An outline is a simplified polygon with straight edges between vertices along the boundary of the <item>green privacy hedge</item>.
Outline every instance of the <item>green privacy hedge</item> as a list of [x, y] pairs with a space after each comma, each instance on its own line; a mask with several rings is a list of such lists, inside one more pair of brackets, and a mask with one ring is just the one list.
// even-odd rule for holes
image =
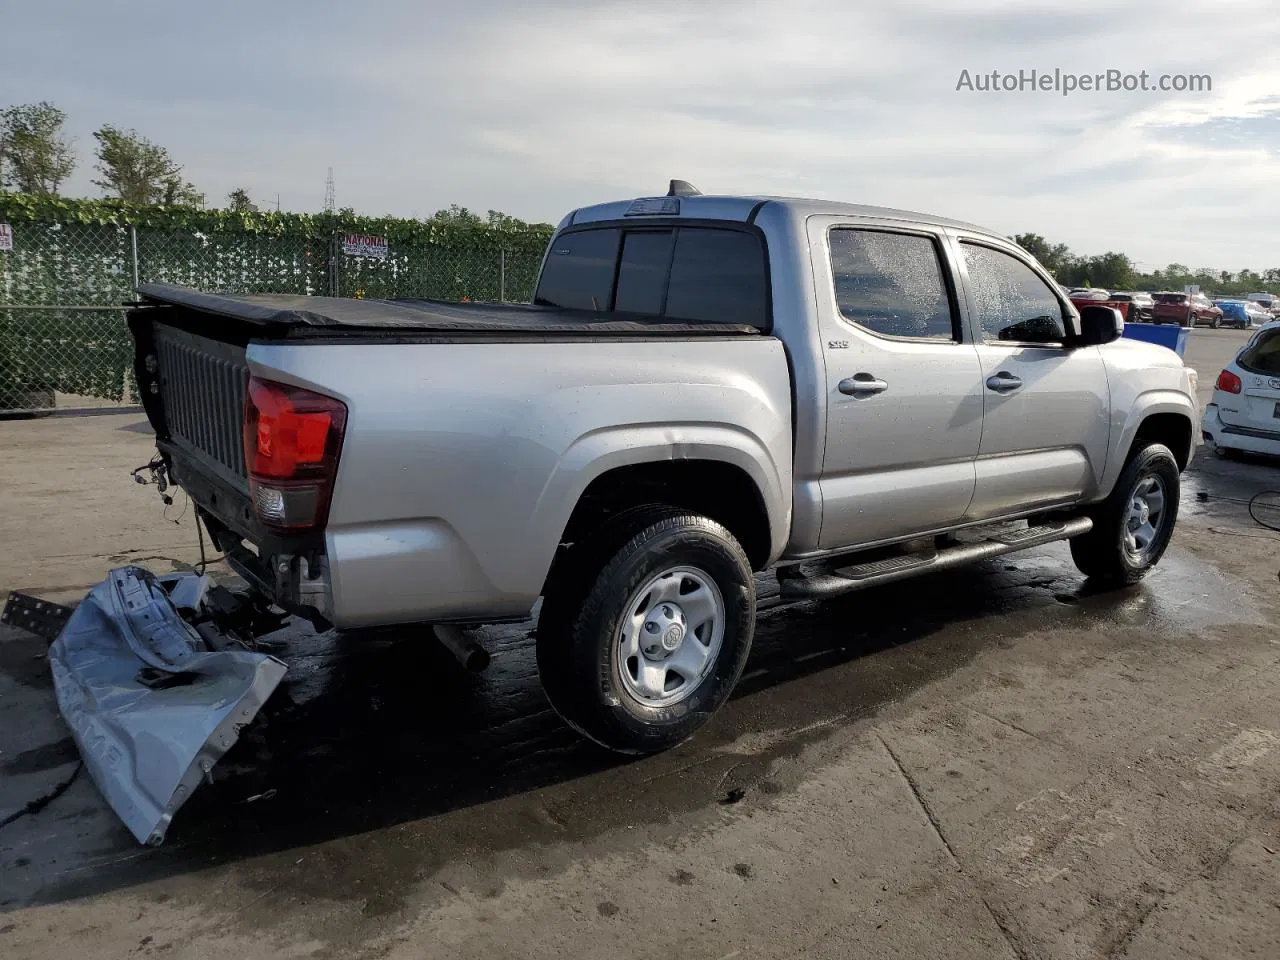
[[[0, 306], [113, 307], [132, 299], [135, 269], [140, 282], [164, 282], [222, 292], [328, 294], [335, 283], [339, 295], [374, 298], [419, 297], [449, 300], [529, 300], [551, 228], [545, 225], [510, 228], [360, 215], [345, 209], [333, 215], [219, 210], [131, 205], [115, 200], [73, 199], [0, 192], [0, 220], [14, 227], [15, 250], [0, 253]], [[129, 340], [119, 311], [43, 311], [0, 309], [0, 410], [26, 402], [34, 391], [52, 390], [117, 400], [128, 390]], [[346, 234], [378, 235], [388, 240], [388, 257], [381, 260], [346, 257], [334, 239]]]
[[50, 222], [104, 226], [128, 226], [219, 234], [247, 234], [304, 237], [323, 239], [336, 234], [354, 233], [386, 237], [391, 244], [434, 245], [453, 249], [543, 251], [553, 229], [545, 224], [513, 229], [391, 217], [364, 216], [346, 208], [332, 215], [282, 212], [239, 212], [223, 209], [202, 209], [166, 206], [138, 206], [111, 199], [82, 199], [0, 192], [0, 221], [14, 223]]

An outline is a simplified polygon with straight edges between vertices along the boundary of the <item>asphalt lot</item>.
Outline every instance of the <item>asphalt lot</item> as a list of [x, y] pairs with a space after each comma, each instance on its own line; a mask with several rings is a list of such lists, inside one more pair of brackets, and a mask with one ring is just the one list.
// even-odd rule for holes
[[[624, 763], [575, 738], [551, 714], [537, 686], [527, 623], [488, 632], [493, 667], [476, 679], [415, 635], [364, 643], [298, 632], [291, 641], [289, 675], [261, 718], [176, 819], [164, 847], [140, 849], [77, 768], [76, 751], [56, 711], [42, 640], [0, 626], [0, 957], [338, 957], [1206, 957], [1280, 956], [1280, 665], [1279, 536], [1254, 524], [1243, 505], [1256, 492], [1280, 487], [1280, 468], [1266, 461], [1217, 461], [1202, 450], [1184, 480], [1182, 515], [1171, 553], [1139, 588], [1091, 595], [1062, 545], [839, 600], [764, 613], [746, 678], [726, 710], [690, 744], [658, 757]], [[148, 431], [135, 415], [0, 423], [0, 593], [16, 588], [66, 602], [121, 563], [182, 570], [199, 558], [191, 517], [127, 478], [152, 453]], [[1195, 330], [1186, 360], [1199, 371], [1202, 405], [1243, 333]]]

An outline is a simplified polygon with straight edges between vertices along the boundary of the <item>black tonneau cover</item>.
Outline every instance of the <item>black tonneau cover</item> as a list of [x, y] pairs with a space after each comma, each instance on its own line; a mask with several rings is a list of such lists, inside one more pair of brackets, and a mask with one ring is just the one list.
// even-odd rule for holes
[[403, 333], [563, 334], [583, 336], [620, 335], [736, 336], [761, 334], [762, 330], [747, 324], [674, 322], [660, 318], [648, 318], [521, 304], [489, 303], [452, 303], [422, 299], [370, 300], [276, 294], [214, 294], [166, 284], [142, 284], [137, 289], [141, 303], [176, 306], [286, 333], [305, 330], [314, 335], [334, 334], [381, 330]]

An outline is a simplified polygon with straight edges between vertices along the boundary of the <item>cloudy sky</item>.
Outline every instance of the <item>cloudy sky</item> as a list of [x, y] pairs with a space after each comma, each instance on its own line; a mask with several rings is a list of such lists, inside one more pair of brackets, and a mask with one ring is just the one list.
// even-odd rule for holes
[[[338, 203], [365, 212], [423, 216], [452, 203], [553, 222], [574, 205], [661, 192], [672, 176], [690, 180], [705, 192], [801, 195], [906, 207], [984, 223], [1005, 233], [1033, 231], [1087, 254], [1121, 249], [1147, 268], [1173, 261], [1225, 269], [1280, 267], [1280, 23], [1273, 0], [1048, 3], [1031, 0], [929, 0], [872, 5], [840, 0], [682, 0], [541, 0], [445, 4], [434, 0], [160, 2], [156, 0], [0, 0], [0, 105], [51, 99], [68, 111], [83, 163], [67, 192], [94, 195], [91, 133], [102, 122], [133, 128], [167, 147], [211, 200], [242, 184], [257, 201], [300, 211], [321, 208], [327, 167], [335, 170]], [[1031, 71], [1209, 74], [1212, 93], [956, 91], [961, 74]]]

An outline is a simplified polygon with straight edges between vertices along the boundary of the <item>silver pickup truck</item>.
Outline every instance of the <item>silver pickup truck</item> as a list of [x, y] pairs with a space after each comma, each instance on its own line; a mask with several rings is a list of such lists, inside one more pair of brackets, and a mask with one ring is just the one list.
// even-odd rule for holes
[[130, 317], [138, 379], [168, 477], [188, 491], [211, 538], [237, 572], [275, 605], [340, 629], [397, 624], [472, 625], [528, 618], [541, 597], [536, 640], [539, 671], [550, 700], [567, 723], [606, 747], [633, 754], [659, 750], [685, 739], [727, 699], [749, 655], [756, 608], [754, 572], [775, 568], [783, 597], [812, 600], [1065, 539], [1081, 572], [1105, 584], [1132, 584], [1160, 560], [1174, 530], [1181, 478], [1195, 447], [1193, 375], [1171, 350], [1125, 339], [1115, 310], [1073, 306], [1034, 258], [993, 232], [965, 223], [889, 209], [792, 199], [705, 196], [676, 180], [667, 195], [579, 208], [563, 219], [548, 246], [532, 305], [222, 295], [144, 285]]

